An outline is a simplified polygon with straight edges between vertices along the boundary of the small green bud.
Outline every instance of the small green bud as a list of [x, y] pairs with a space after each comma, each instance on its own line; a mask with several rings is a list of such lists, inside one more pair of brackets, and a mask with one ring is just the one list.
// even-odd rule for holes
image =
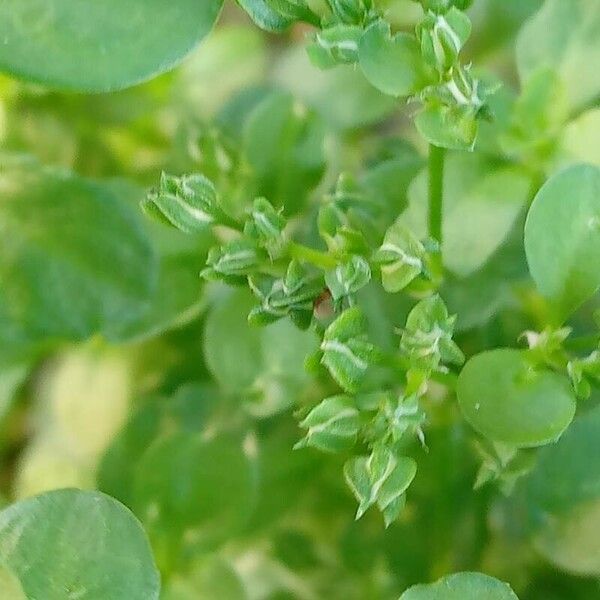
[[425, 441], [423, 427], [426, 421], [426, 415], [419, 403], [419, 397], [416, 393], [408, 396], [403, 396], [396, 400], [392, 398], [386, 398], [381, 407], [378, 416], [376, 420], [381, 422], [382, 429], [390, 435], [393, 442], [397, 442], [401, 440], [407, 432], [414, 433], [423, 445]]
[[230, 242], [220, 247], [212, 248], [208, 255], [207, 266], [200, 275], [208, 279], [213, 279], [222, 280], [235, 284], [244, 282], [246, 277], [258, 268], [267, 258], [262, 251], [253, 241], [243, 238]]
[[212, 182], [202, 175], [198, 174], [179, 177], [172, 176], [162, 172], [158, 189], [151, 190], [142, 202], [142, 208], [146, 213], [158, 218], [167, 223], [186, 233], [194, 233], [202, 230], [215, 222], [215, 215], [218, 210], [216, 190]]
[[312, 44], [308, 46], [307, 51], [312, 62], [318, 67], [322, 69], [329, 68], [338, 64], [353, 64], [358, 62], [358, 44], [363, 32], [361, 27], [349, 25], [337, 25], [317, 32], [314, 36]]
[[429, 13], [417, 28], [417, 36], [420, 42], [422, 55], [427, 62], [437, 68], [439, 72], [444, 73], [455, 65], [461, 50], [471, 33], [471, 23], [468, 17], [453, 6], [446, 14], [439, 14]]
[[272, 258], [276, 258], [281, 252], [285, 242], [283, 237], [283, 233], [286, 223], [281, 210], [276, 210], [265, 198], [257, 198], [254, 202], [250, 214], [251, 219], [245, 223], [244, 234], [258, 241], [267, 251]]
[[363, 25], [369, 17], [373, 8], [373, 4], [372, 0], [326, 0], [335, 18], [342, 23], [352, 25]]
[[355, 293], [367, 285], [371, 278], [371, 270], [368, 262], [362, 257], [354, 254], [350, 259], [343, 264], [338, 265], [334, 270], [327, 273], [325, 277], [326, 284], [331, 292], [334, 301], [338, 301], [345, 297]]
[[434, 295], [419, 302], [410, 312], [402, 335], [400, 347], [403, 352], [407, 354], [415, 367], [427, 369], [434, 369], [443, 361], [462, 365], [464, 361], [464, 355], [452, 339], [456, 316], [450, 316], [444, 303], [438, 295]]
[[297, 261], [291, 261], [284, 279], [278, 279], [262, 275], [251, 275], [248, 279], [250, 287], [260, 301], [260, 305], [252, 310], [249, 316], [249, 321], [253, 324], [264, 325], [275, 321], [289, 314], [297, 325], [304, 329], [309, 325], [312, 318], [313, 306], [314, 301], [322, 291], [323, 287], [322, 277], [309, 274]]
[[385, 446], [377, 445], [369, 457], [358, 457], [348, 460], [344, 467], [344, 474], [347, 483], [359, 502], [359, 507], [355, 518], [359, 519], [371, 505], [376, 504], [383, 514], [386, 527], [390, 525], [399, 515], [405, 503], [405, 493], [412, 482], [416, 473], [416, 464], [413, 459], [403, 456], [399, 457], [391, 450]]
[[590, 383], [585, 376], [583, 366], [579, 360], [568, 361], [567, 368], [567, 372], [572, 384], [576, 396], [581, 399], [588, 399], [590, 396], [592, 391]]
[[391, 294], [402, 290], [418, 277], [427, 272], [427, 253], [424, 246], [403, 223], [397, 221], [386, 232], [383, 243], [373, 257], [373, 261], [380, 265], [382, 284], [385, 290]]
[[337, 383], [346, 391], [352, 393], [356, 392], [370, 365], [378, 359], [378, 353], [375, 347], [367, 340], [364, 316], [358, 307], [353, 307], [343, 312], [325, 331], [324, 338], [320, 348], [323, 354], [321, 362], [328, 370]]
[[522, 450], [496, 442], [490, 442], [482, 438], [475, 443], [475, 449], [482, 461], [473, 488], [478, 489], [491, 482], [497, 482], [502, 492], [507, 496], [511, 493], [517, 481], [531, 471], [535, 464], [536, 455], [533, 451]]
[[295, 449], [311, 446], [327, 452], [337, 452], [351, 448], [355, 444], [360, 425], [359, 413], [351, 397], [339, 395], [324, 400], [309, 412], [307, 417], [300, 423], [300, 427], [308, 430], [305, 437], [295, 445]]

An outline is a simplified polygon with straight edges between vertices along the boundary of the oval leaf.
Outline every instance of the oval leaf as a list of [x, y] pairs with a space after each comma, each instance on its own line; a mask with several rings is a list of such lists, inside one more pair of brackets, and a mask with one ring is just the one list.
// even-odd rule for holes
[[206, 35], [216, 20], [223, 0], [170, 0], [105, 0], [90, 2], [75, 0], [4, 0], [0, 5], [0, 68], [16, 76], [57, 88], [83, 91], [102, 92], [124, 88], [150, 78], [173, 67]]
[[519, 600], [509, 585], [485, 574], [470, 572], [463, 572], [444, 577], [431, 584], [424, 584], [413, 586], [401, 596], [399, 600]]
[[114, 195], [110, 188], [88, 180], [53, 171], [16, 172], [0, 173], [0, 182], [4, 186], [0, 206], [0, 354], [26, 353], [42, 342], [46, 344], [53, 340], [82, 340], [98, 333], [111, 337], [124, 326], [134, 321], [144, 313], [154, 291], [157, 273], [156, 257], [140, 215], [126, 202]]
[[244, 446], [241, 436], [223, 434], [208, 441], [202, 433], [180, 432], [161, 438], [148, 448], [139, 462], [134, 473], [133, 504], [135, 512], [139, 515], [153, 540], [165, 535], [178, 543], [188, 543], [188, 539], [182, 539], [182, 532], [193, 529], [200, 533], [204, 543], [216, 540], [221, 541], [234, 532], [248, 519], [254, 507], [256, 492], [255, 461]]
[[600, 169], [587, 165], [575, 165], [555, 175], [540, 189], [530, 209], [525, 226], [525, 249], [531, 274], [540, 292], [551, 299], [556, 305], [561, 317], [567, 316], [594, 294], [600, 285]]
[[126, 598], [133, 600], [150, 600], [159, 598], [159, 576], [154, 563], [149, 545], [140, 524], [126, 507], [102, 493], [70, 489], [54, 491], [16, 503], [0, 513], [0, 560], [19, 580], [28, 598], [43, 598], [47, 600], [61, 600], [67, 597], [83, 600], [119, 600]]
[[415, 93], [424, 87], [427, 81], [426, 75], [423, 71], [423, 63], [418, 43], [415, 37], [405, 33], [399, 33], [392, 37], [389, 24], [384, 21], [378, 21], [371, 25], [364, 33], [359, 43], [359, 62], [362, 70], [366, 77], [372, 85], [384, 93], [394, 96], [407, 96]]
[[572, 421], [575, 411], [575, 399], [568, 380], [562, 376], [547, 370], [533, 369], [526, 360], [524, 351], [509, 349], [497, 349], [479, 354], [470, 359], [459, 376], [457, 391], [460, 407], [466, 419], [476, 430], [489, 439], [518, 447], [533, 447], [542, 445], [556, 440]]
[[600, 12], [597, 0], [547, 0], [540, 11], [522, 28], [517, 40], [517, 64], [521, 79], [524, 83], [539, 70], [548, 67], [556, 70], [567, 91], [571, 105], [574, 109], [589, 103], [597, 97], [600, 90], [600, 80], [597, 74], [597, 65], [600, 58], [600, 39], [598, 32], [600, 25]]
[[558, 443], [542, 450], [534, 469], [525, 481], [525, 496], [536, 548], [549, 561], [567, 571], [586, 576], [600, 576], [600, 408], [596, 407], [576, 419]]

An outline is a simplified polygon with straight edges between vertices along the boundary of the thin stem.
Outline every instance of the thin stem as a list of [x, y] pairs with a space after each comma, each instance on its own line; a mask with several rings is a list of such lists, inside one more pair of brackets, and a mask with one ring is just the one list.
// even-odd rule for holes
[[237, 220], [230, 216], [224, 211], [221, 209], [217, 209], [217, 218], [218, 224], [232, 230], [239, 232], [243, 232], [243, 225], [237, 221]]
[[338, 265], [336, 259], [325, 252], [319, 251], [295, 242], [290, 242], [288, 247], [290, 255], [297, 260], [303, 262], [307, 262], [321, 269], [328, 270], [335, 268]]
[[442, 240], [442, 227], [443, 193], [444, 161], [444, 149], [430, 144], [429, 151], [428, 172], [429, 176], [428, 195], [428, 228], [429, 236], [437, 241], [441, 248]]

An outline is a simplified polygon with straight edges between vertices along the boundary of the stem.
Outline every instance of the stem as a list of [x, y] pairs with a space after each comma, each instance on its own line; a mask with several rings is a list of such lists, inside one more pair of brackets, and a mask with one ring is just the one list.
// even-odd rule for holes
[[243, 232], [243, 225], [233, 218], [229, 216], [226, 212], [221, 209], [217, 209], [217, 224], [238, 232]]
[[443, 198], [444, 155], [444, 149], [430, 144], [429, 151], [428, 172], [429, 176], [428, 181], [428, 228], [429, 236], [434, 239], [439, 243], [441, 249], [442, 239], [442, 220]]
[[338, 265], [336, 259], [325, 252], [319, 251], [295, 242], [290, 242], [288, 246], [290, 255], [295, 259], [303, 262], [307, 262], [315, 266], [325, 270], [329, 270], [334, 268]]

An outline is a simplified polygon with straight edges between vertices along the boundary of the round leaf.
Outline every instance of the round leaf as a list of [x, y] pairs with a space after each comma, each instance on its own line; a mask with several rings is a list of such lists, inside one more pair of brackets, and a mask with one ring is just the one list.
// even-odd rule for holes
[[157, 271], [155, 254], [139, 214], [107, 187], [88, 180], [53, 171], [16, 171], [0, 174], [0, 182], [4, 189], [0, 204], [0, 355], [30, 351], [38, 343], [59, 339], [83, 340], [98, 332], [112, 338], [114, 333], [143, 314], [155, 288]]
[[497, 349], [476, 355], [467, 362], [458, 380], [457, 393], [460, 406], [466, 419], [476, 430], [489, 439], [518, 447], [536, 447], [556, 440], [572, 421], [576, 406], [575, 399], [568, 380], [562, 376], [547, 370], [533, 368], [527, 361], [523, 351], [508, 349]]
[[148, 542], [140, 525], [129, 510], [115, 500], [101, 493], [69, 489], [55, 491], [22, 501], [12, 505], [0, 513], [0, 561], [18, 578], [27, 597], [48, 600], [62, 600], [67, 597], [83, 600], [120, 600], [124, 598], [132, 600], [150, 600], [159, 598], [159, 575], [155, 567]]
[[519, 600], [509, 585], [485, 574], [470, 572], [463, 572], [444, 577], [434, 583], [413, 586], [401, 596], [399, 600]]
[[530, 272], [541, 293], [553, 300], [561, 316], [566, 316], [594, 294], [600, 285], [600, 169], [587, 165], [575, 165], [555, 175], [540, 189], [530, 209], [525, 226], [525, 246]]
[[423, 71], [423, 62], [418, 43], [415, 37], [405, 33], [399, 33], [394, 36], [391, 35], [389, 24], [384, 21], [377, 21], [366, 30], [359, 43], [359, 62], [362, 70], [366, 77], [372, 85], [384, 93], [394, 96], [407, 96], [415, 93], [424, 87], [427, 82], [427, 78]]
[[4, 0], [0, 5], [0, 68], [19, 77], [62, 89], [98, 92], [110, 91], [130, 86], [152, 77], [173, 67], [209, 32], [221, 9], [222, 0], [170, 0], [101, 0], [83, 3], [79, 0]]

